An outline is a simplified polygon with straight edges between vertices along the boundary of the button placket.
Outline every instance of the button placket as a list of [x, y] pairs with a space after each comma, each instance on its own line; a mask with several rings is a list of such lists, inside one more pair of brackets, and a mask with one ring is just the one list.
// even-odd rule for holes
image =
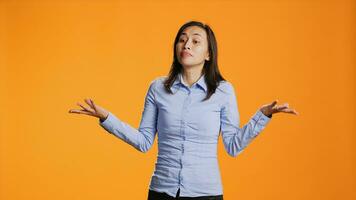
[[[191, 97], [190, 96], [191, 92], [192, 91], [188, 90], [188, 93], [183, 105], [182, 117], [181, 124], [182, 128], [181, 126], [182, 131], [181, 133], [181, 137], [183, 141], [182, 141], [180, 149], [181, 149], [181, 155], [182, 155], [180, 160], [181, 170], [183, 169], [184, 161], [184, 156], [185, 150], [184, 145], [186, 138], [185, 133], [186, 135], [186, 130], [188, 122], [187, 121], [187, 114], [189, 109], [189, 105], [191, 101]], [[180, 175], [180, 182], [182, 181], [182, 177]]]
[[189, 113], [189, 105], [191, 100], [190, 99], [190, 92], [189, 90], [188, 95], [185, 100], [183, 107], [182, 120], [181, 122], [183, 131], [182, 132], [182, 137], [184, 141], [185, 139], [185, 130], [187, 123], [186, 119], [187, 117], [187, 113]]

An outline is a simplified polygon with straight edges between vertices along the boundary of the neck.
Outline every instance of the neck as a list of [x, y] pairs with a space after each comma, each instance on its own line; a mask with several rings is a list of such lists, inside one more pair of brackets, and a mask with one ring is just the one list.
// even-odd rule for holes
[[190, 87], [196, 82], [198, 81], [202, 74], [203, 65], [199, 65], [201, 66], [191, 67], [183, 67], [182, 77], [184, 82], [185, 83]]

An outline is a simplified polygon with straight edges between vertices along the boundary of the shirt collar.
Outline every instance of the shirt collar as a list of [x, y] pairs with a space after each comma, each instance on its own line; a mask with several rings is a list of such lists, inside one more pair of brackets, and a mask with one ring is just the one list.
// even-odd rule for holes
[[[174, 83], [173, 83], [171, 88], [172, 92], [175, 92], [178, 88], [178, 86], [175, 86], [181, 84], [181, 85], [185, 85], [183, 80], [182, 74], [183, 73], [179, 72], [176, 79], [175, 79]], [[200, 86], [206, 93], [207, 90], [207, 86], [205, 80], [205, 74], [203, 74], [198, 80], [197, 82], [192, 85], [196, 84]]]

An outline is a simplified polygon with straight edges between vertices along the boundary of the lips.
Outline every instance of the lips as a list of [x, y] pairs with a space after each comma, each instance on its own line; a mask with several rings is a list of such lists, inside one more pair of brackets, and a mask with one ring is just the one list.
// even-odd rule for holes
[[193, 56], [189, 53], [184, 51], [180, 53], [181, 57], [184, 57]]

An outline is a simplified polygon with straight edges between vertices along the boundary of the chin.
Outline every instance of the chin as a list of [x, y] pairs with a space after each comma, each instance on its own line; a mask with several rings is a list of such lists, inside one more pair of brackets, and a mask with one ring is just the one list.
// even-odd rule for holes
[[192, 67], [196, 66], [196, 64], [188, 63], [182, 63], [180, 64], [184, 67]]
[[187, 61], [182, 61], [181, 59], [180, 63], [182, 66], [186, 66], [189, 67], [197, 65], [198, 63], [191, 62]]

